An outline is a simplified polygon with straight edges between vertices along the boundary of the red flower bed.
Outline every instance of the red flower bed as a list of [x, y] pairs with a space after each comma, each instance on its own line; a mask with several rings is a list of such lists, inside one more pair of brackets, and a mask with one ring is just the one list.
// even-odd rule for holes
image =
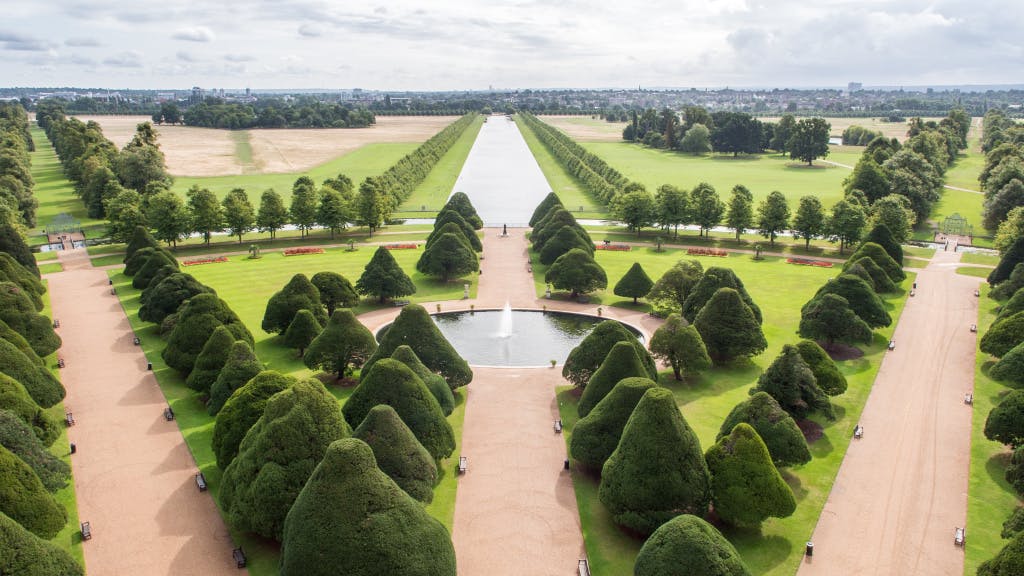
[[616, 251], [630, 251], [632, 246], [625, 244], [599, 244], [595, 245], [595, 249], [599, 250]]
[[803, 258], [788, 258], [787, 263], [799, 265], [804, 265], [820, 267], [827, 268], [831, 268], [834, 264], [831, 262], [823, 261], [819, 261], [811, 259]]
[[300, 247], [298, 248], [290, 248], [284, 250], [284, 255], [287, 256], [295, 255], [312, 254], [317, 254], [324, 253], [324, 249], [317, 247]]
[[218, 257], [211, 257], [201, 258], [183, 261], [181, 265], [187, 266], [204, 264], [228, 262], [228, 258], [224, 256]]
[[401, 243], [397, 244], [385, 244], [384, 248], [388, 250], [405, 249], [417, 249], [418, 245], [414, 243]]
[[726, 250], [714, 248], [687, 248], [687, 255], [706, 256], [725, 257], [729, 255]]

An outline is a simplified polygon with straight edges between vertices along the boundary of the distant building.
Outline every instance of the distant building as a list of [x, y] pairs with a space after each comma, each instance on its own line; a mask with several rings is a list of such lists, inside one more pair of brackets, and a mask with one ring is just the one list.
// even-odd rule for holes
[[859, 91], [863, 90], [863, 84], [860, 82], [849, 82], [848, 85], [847, 92], [851, 94]]
[[194, 86], [191, 91], [191, 94], [189, 98], [189, 104], [192, 105], [200, 103], [204, 100], [204, 90], [198, 86]]

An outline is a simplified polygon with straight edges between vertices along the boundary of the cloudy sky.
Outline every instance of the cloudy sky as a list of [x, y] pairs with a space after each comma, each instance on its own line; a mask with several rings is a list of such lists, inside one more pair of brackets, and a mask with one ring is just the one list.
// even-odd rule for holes
[[0, 27], [0, 85], [123, 88], [352, 88], [403, 90], [572, 87], [789, 87], [844, 86], [850, 80], [872, 85], [1006, 84], [1024, 81], [1024, 3], [1020, 0], [644, 0], [544, 0], [321, 1], [313, 0], [53, 0], [12, 2], [5, 2]]

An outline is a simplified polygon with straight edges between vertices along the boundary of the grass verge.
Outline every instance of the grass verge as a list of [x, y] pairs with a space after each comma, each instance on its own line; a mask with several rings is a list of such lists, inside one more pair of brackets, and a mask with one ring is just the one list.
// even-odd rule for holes
[[442, 208], [453, 190], [456, 181], [481, 128], [485, 117], [479, 115], [474, 123], [466, 129], [460, 137], [432, 169], [425, 180], [416, 188], [408, 199], [400, 205], [397, 211], [408, 217], [430, 217]]
[[589, 195], [572, 175], [568, 173], [537, 138], [532, 131], [521, 122], [517, 122], [517, 126], [553, 191], [558, 195], [564, 205], [578, 218], [602, 218], [607, 216], [607, 208]]

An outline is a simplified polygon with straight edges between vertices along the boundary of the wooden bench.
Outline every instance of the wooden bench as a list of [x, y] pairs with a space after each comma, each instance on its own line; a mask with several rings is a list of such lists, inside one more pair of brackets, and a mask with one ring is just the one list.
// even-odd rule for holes
[[895, 344], [894, 340], [890, 340], [888, 346], [888, 350], [894, 350], [895, 346]]
[[66, 412], [65, 417], [65, 422], [68, 427], [72, 426], [75, 424], [75, 420], [72, 413], [70, 412]]
[[954, 534], [954, 544], [957, 546], [964, 546], [965, 542], [965, 528], [957, 527], [956, 526]]
[[973, 403], [973, 394], [971, 393], [966, 393], [964, 399], [964, 403], [967, 405], [972, 405]]
[[138, 338], [137, 336], [133, 338], [133, 344], [136, 345], [140, 345], [141, 342], [139, 336]]
[[975, 333], [977, 332], [977, 328], [976, 324], [971, 324], [969, 330], [971, 331], [969, 332]]
[[59, 368], [63, 368], [65, 367], [65, 363], [63, 358], [58, 358], [57, 364]]
[[60, 321], [56, 319], [54, 319], [53, 322], [53, 328], [55, 328], [55, 329], [60, 327]]
[[858, 424], [858, 425], [855, 426], [854, 433], [854, 438], [859, 439], [863, 437], [864, 430], [862, 426]]
[[459, 460], [458, 471], [459, 474], [465, 474], [467, 470], [468, 466], [468, 459], [464, 456], [460, 456]]
[[980, 297], [980, 290], [975, 289], [977, 290], [974, 291], [974, 296], [976, 297]]
[[171, 421], [174, 420], [175, 416], [173, 411], [171, 407], [168, 406], [163, 412], [164, 417], [167, 421]]
[[587, 559], [580, 559], [578, 563], [578, 570], [579, 576], [590, 576], [590, 572], [589, 565]]
[[912, 289], [909, 293], [909, 296], [914, 297], [915, 295], [915, 290]]
[[207, 490], [207, 484], [203, 473], [200, 472], [195, 475], [195, 480], [199, 491], [203, 492]]
[[91, 529], [90, 522], [86, 521], [81, 523], [80, 527], [82, 538], [83, 540], [87, 540], [91, 539]]
[[246, 557], [242, 548], [239, 547], [232, 550], [232, 557], [236, 563], [236, 567], [240, 569], [245, 568], [247, 563]]
[[562, 431], [562, 421], [559, 419], [554, 421], [553, 426], [555, 433], [561, 433]]

